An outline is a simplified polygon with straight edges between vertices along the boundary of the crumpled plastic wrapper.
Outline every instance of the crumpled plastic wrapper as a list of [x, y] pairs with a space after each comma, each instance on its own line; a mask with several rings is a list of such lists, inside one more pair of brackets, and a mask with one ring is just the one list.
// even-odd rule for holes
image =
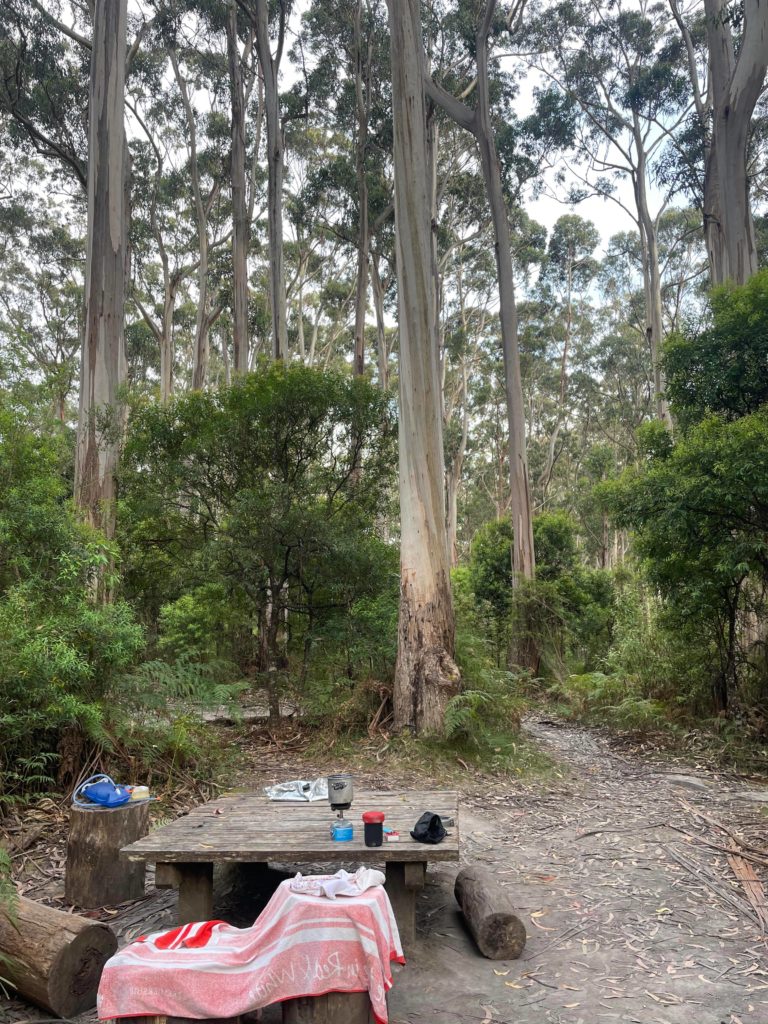
[[310, 802], [328, 799], [327, 777], [320, 777], [313, 781], [295, 780], [284, 782], [265, 788], [265, 792], [269, 799], [275, 801]]

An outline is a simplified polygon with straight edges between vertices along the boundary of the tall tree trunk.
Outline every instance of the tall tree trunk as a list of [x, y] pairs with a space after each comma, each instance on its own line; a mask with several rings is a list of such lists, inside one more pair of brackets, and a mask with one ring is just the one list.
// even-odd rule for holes
[[[363, 0], [357, 0], [353, 20], [353, 51], [355, 67], [356, 135], [355, 158], [358, 205], [358, 230], [353, 372], [357, 375], [364, 374], [365, 356], [365, 324], [368, 305], [368, 274], [370, 241], [369, 230], [368, 190], [366, 168], [367, 133], [368, 129], [368, 95], [370, 91], [368, 83], [364, 84], [361, 19]], [[370, 61], [365, 63], [368, 70]]]
[[468, 438], [469, 427], [468, 387], [467, 360], [466, 355], [462, 358], [462, 432], [458, 447], [446, 472], [446, 514], [450, 562], [452, 567], [457, 566], [459, 561], [459, 553], [457, 541], [458, 527], [458, 494], [460, 486]]
[[235, 0], [230, 0], [227, 18], [227, 42], [232, 111], [231, 187], [233, 227], [232, 251], [233, 267], [233, 340], [234, 368], [237, 373], [246, 373], [248, 368], [248, 280], [247, 255], [249, 240], [249, 228], [246, 192], [245, 103], [237, 29], [237, 5]]
[[88, 215], [85, 284], [85, 318], [82, 355], [78, 433], [75, 472], [75, 498], [90, 523], [112, 537], [115, 529], [115, 479], [123, 415], [119, 408], [119, 390], [127, 375], [124, 342], [124, 308], [128, 234], [128, 182], [124, 118], [127, 0], [99, 0], [95, 3], [89, 99]]
[[174, 347], [173, 326], [173, 315], [175, 303], [175, 290], [167, 285], [164, 290], [164, 296], [163, 315], [161, 327], [160, 346], [160, 387], [161, 401], [164, 405], [171, 399], [173, 392]]
[[491, 121], [488, 81], [488, 36], [497, 0], [486, 0], [486, 8], [477, 36], [477, 137], [494, 230], [496, 259], [499, 285], [500, 317], [504, 361], [509, 441], [510, 483], [510, 505], [513, 528], [513, 569], [516, 577], [534, 578], [535, 566], [523, 398], [518, 341], [518, 324], [508, 219], [500, 168]]
[[189, 141], [190, 173], [194, 201], [198, 244], [198, 299], [193, 359], [192, 386], [194, 390], [202, 389], [207, 381], [209, 358], [209, 291], [208, 272], [209, 252], [207, 208], [202, 193], [197, 153], [197, 141], [195, 115], [189, 97], [187, 83], [181, 74], [175, 50], [171, 49], [169, 55], [185, 113]]
[[299, 258], [297, 289], [297, 307], [296, 311], [297, 323], [297, 339], [299, 355], [302, 363], [306, 363], [306, 350], [304, 324], [304, 285], [307, 262], [307, 258], [302, 251]]
[[[744, 0], [742, 32], [737, 55], [730, 22], [726, 17], [727, 0], [704, 0], [712, 101], [711, 131], [712, 143], [705, 170], [706, 176], [715, 175], [715, 186], [705, 180], [705, 224], [713, 285], [729, 280], [742, 285], [756, 272], [758, 266], [754, 226], [749, 200], [749, 181], [747, 171], [747, 149], [753, 112], [760, 95], [768, 66], [768, 6], [764, 0]], [[707, 210], [706, 199], [714, 190], [718, 201]]]
[[389, 0], [393, 102], [395, 206], [400, 348], [400, 435], [399, 448], [401, 527], [401, 581], [397, 660], [394, 687], [394, 728], [423, 732], [442, 732], [446, 702], [457, 692], [460, 676], [454, 661], [454, 625], [444, 513], [442, 420], [434, 311], [424, 103], [422, 32], [419, 0]]
[[509, 442], [510, 507], [514, 536], [512, 560], [515, 579], [531, 579], [535, 573], [535, 567], [524, 411], [518, 340], [518, 325], [508, 220], [500, 168], [490, 116], [488, 72], [488, 38], [497, 0], [487, 0], [476, 38], [477, 89], [477, 108], [472, 110], [427, 78], [425, 84], [429, 97], [444, 109], [455, 122], [473, 134], [477, 141], [494, 230], [500, 306], [499, 311], [503, 350]]
[[255, 19], [256, 45], [264, 86], [268, 179], [269, 286], [272, 324], [273, 358], [283, 359], [287, 358], [286, 289], [283, 250], [283, 215], [282, 200], [284, 164], [282, 127], [280, 117], [278, 74], [284, 39], [285, 3], [279, 0], [280, 25], [276, 57], [272, 57], [269, 34], [269, 0], [256, 0]]
[[637, 167], [633, 177], [633, 183], [642, 251], [646, 324], [646, 335], [648, 340], [651, 358], [656, 416], [671, 430], [672, 424], [668, 404], [664, 395], [665, 384], [661, 367], [661, 349], [663, 341], [663, 309], [661, 289], [661, 274], [659, 262], [657, 220], [650, 213], [647, 194], [647, 162], [644, 144], [638, 118], [634, 118], [634, 137], [637, 156]]
[[379, 385], [382, 390], [386, 391], [389, 385], [388, 356], [384, 310], [384, 296], [385, 292], [383, 283], [381, 279], [379, 265], [379, 256], [374, 252], [372, 256], [371, 276], [373, 297], [376, 320], [377, 342], [377, 360]]

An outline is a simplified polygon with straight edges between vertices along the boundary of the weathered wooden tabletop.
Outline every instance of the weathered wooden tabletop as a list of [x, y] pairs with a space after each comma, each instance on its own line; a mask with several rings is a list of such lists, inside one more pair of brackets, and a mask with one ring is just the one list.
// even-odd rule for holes
[[[335, 815], [326, 800], [309, 803], [271, 801], [262, 793], [246, 792], [229, 795], [202, 805], [123, 849], [122, 854], [129, 859], [156, 863], [233, 862], [278, 862], [283, 863], [318, 862], [457, 861], [459, 857], [459, 815], [457, 792], [444, 790], [435, 791], [375, 792], [355, 790], [353, 807], [343, 815], [354, 825], [354, 839], [348, 842], [332, 841], [329, 827]], [[448, 836], [438, 845], [420, 844], [411, 838], [410, 832], [424, 810], [455, 819]], [[386, 815], [385, 824], [401, 833], [398, 842], [385, 842], [379, 849], [364, 846], [362, 814], [366, 810], [380, 810]]]

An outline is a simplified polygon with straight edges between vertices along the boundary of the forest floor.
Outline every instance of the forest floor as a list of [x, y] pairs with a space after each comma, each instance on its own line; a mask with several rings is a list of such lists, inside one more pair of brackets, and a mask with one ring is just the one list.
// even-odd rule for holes
[[[371, 744], [361, 744], [357, 756], [343, 763], [363, 785], [379, 788], [456, 786], [462, 793], [460, 818], [463, 861], [486, 864], [510, 892], [528, 931], [528, 942], [520, 960], [494, 963], [480, 956], [464, 927], [452, 894], [455, 866], [431, 867], [419, 907], [419, 941], [406, 967], [398, 970], [389, 1002], [392, 1024], [597, 1024], [617, 1021], [644, 1024], [764, 1024], [768, 1019], [768, 911], [759, 877], [768, 875], [768, 787], [758, 780], [710, 771], [705, 766], [627, 747], [598, 732], [553, 721], [539, 714], [524, 724], [528, 738], [553, 765], [543, 775], [521, 779], [481, 773], [459, 761], [454, 779], [433, 762], [398, 767]], [[310, 756], [281, 742], [252, 745], [237, 785], [257, 786], [286, 777], [310, 777], [328, 770], [328, 755]], [[152, 889], [150, 876], [146, 898], [124, 907], [90, 914], [110, 922], [124, 942], [172, 923], [173, 894]], [[24, 894], [63, 906], [62, 849], [46, 846], [49, 870], [21, 880]], [[46, 1014], [22, 1002], [0, 1002], [0, 1021], [36, 1021]], [[264, 1012], [264, 1024], [281, 1020], [277, 1006]]]

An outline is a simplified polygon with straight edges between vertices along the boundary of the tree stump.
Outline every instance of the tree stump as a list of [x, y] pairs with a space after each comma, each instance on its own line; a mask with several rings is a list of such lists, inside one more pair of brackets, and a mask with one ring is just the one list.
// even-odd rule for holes
[[469, 929], [480, 951], [485, 957], [495, 960], [515, 959], [521, 955], [526, 941], [526, 932], [524, 924], [517, 914], [509, 896], [488, 870], [473, 865], [460, 870], [455, 883], [455, 897], [460, 906]]
[[314, 997], [304, 997], [282, 1002], [282, 1024], [375, 1024], [368, 992], [332, 992], [325, 995]]
[[104, 963], [117, 951], [117, 938], [107, 925], [50, 908], [19, 896], [15, 926], [0, 914], [0, 950], [11, 962], [2, 965], [2, 974], [18, 991], [21, 996], [60, 1017], [71, 1018], [93, 1007]]
[[164, 1015], [154, 1015], [150, 1016], [146, 1016], [124, 1017], [116, 1019], [116, 1024], [241, 1024], [242, 1018], [240, 1017], [192, 1019], [193, 1018], [176, 1017]]
[[70, 828], [67, 849], [65, 884], [65, 894], [68, 901], [78, 907], [91, 908], [112, 905], [139, 898], [144, 895], [145, 863], [122, 860], [119, 850], [148, 834], [149, 802], [126, 804], [117, 808], [93, 810], [85, 810], [73, 807], [70, 813]]

